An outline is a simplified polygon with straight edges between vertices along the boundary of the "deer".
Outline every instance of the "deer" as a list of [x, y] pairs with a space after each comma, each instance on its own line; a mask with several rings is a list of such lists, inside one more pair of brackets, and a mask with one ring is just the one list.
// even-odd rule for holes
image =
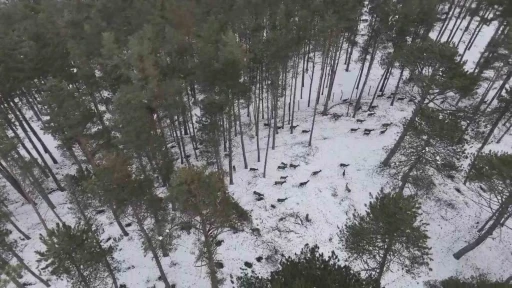
[[348, 183], [346, 183], [345, 190], [348, 194], [349, 192], [350, 194], [351, 190], [348, 186]]
[[342, 103], [346, 103], [350, 100], [347, 98], [345, 99], [344, 100], [343, 98]]
[[317, 170], [319, 171], [313, 171], [311, 174], [311, 176], [315, 176], [319, 174], [319, 173], [323, 171], [321, 170]]
[[278, 203], [282, 203], [286, 201], [288, 198], [289, 200], [288, 196], [287, 198], [278, 198], [277, 201]]
[[258, 197], [264, 197], [264, 194], [260, 193], [256, 191], [252, 191], [254, 192], [252, 193]]
[[363, 136], [369, 136], [371, 133], [371, 131], [364, 131], [363, 134]]
[[284, 181], [275, 181], [274, 186], [278, 185], [281, 186], [285, 183], [286, 183], [286, 180], [282, 180]]
[[356, 122], [358, 123], [362, 123], [366, 121], [366, 120], [361, 119], [357, 119]]
[[296, 168], [300, 166], [300, 164], [294, 165], [296, 164], [290, 163], [290, 168], [296, 169]]
[[373, 116], [377, 113], [375, 112], [370, 112], [366, 115], [371, 116]]
[[349, 166], [351, 164], [340, 163], [342, 164], [339, 164], [340, 167], [345, 168]]
[[361, 128], [352, 128], [348, 131], [351, 132], [356, 132]]
[[310, 130], [302, 130], [301, 133], [305, 134], [310, 132]]
[[296, 129], [299, 125], [292, 125], [294, 126], [290, 126], [291, 131], [292, 130]]
[[344, 169], [342, 174], [343, 176], [344, 178], [346, 174], [345, 170]]
[[283, 162], [282, 163], [281, 161], [280, 166], [283, 166], [288, 167], [288, 164]]
[[287, 167], [288, 166], [280, 165], [277, 167], [277, 170], [285, 170]]
[[254, 172], [254, 171], [258, 171], [258, 168], [249, 168], [249, 171]]
[[385, 134], [388, 129], [387, 128], [385, 129], [380, 131], [379, 133], [380, 135]]
[[287, 176], [280, 176], [281, 181], [282, 180], [285, 180], [289, 177]]
[[406, 99], [406, 97], [399, 97], [395, 100], [398, 101], [402, 101]]
[[390, 123], [384, 123], [380, 126], [383, 128], [387, 128], [392, 125], [391, 121]]
[[301, 182], [299, 183], [299, 187], [304, 187], [308, 184], [310, 180], [307, 181], [303, 182]]

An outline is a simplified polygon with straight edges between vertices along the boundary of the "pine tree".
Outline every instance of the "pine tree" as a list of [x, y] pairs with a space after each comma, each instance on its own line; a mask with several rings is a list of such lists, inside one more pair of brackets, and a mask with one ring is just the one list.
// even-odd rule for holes
[[475, 239], [452, 255], [458, 260], [471, 251], [475, 249], [481, 244], [499, 228], [504, 226], [507, 221], [512, 215], [508, 210], [512, 205], [512, 194], [509, 183], [511, 178], [512, 160], [512, 155], [508, 154], [501, 154], [491, 152], [479, 155], [475, 159], [473, 168], [468, 175], [469, 181], [481, 184], [487, 188], [485, 194], [496, 203], [498, 204], [491, 215], [478, 230], [478, 234]]
[[356, 212], [351, 220], [340, 230], [339, 237], [340, 244], [349, 257], [349, 261], [360, 264], [374, 280], [375, 287], [380, 287], [383, 275], [390, 269], [395, 267], [414, 277], [420, 274], [423, 269], [428, 267], [431, 259], [430, 249], [427, 244], [429, 238], [426, 231], [426, 224], [419, 221], [420, 211], [420, 206], [416, 197], [412, 195], [406, 196], [401, 193], [388, 194], [380, 192], [370, 204], [366, 213], [362, 214]]
[[463, 156], [465, 151], [463, 143], [458, 142], [458, 134], [462, 131], [461, 116], [455, 112], [447, 112], [428, 107], [424, 107], [420, 112], [409, 134], [406, 138], [397, 155], [394, 159], [392, 166], [395, 173], [401, 174], [399, 177], [401, 182], [397, 191], [403, 192], [407, 184], [411, 184], [417, 193], [422, 192], [430, 192], [434, 187], [433, 175], [437, 172], [446, 177], [452, 177], [454, 173], [458, 171], [458, 162]]
[[106, 258], [111, 258], [116, 247], [111, 245], [107, 248], [99, 246], [96, 239], [101, 232], [89, 226], [82, 223], [78, 223], [72, 227], [65, 224], [62, 225], [58, 224], [48, 232], [47, 236], [40, 236], [41, 241], [45, 247], [45, 251], [35, 251], [39, 257], [38, 261], [46, 264], [45, 269], [49, 269], [50, 273], [57, 277], [66, 279], [75, 287], [100, 287], [110, 282], [110, 275], [105, 266], [103, 260]]
[[250, 216], [228, 193], [222, 174], [218, 172], [208, 172], [203, 168], [190, 167], [178, 170], [173, 187], [169, 191], [169, 196], [183, 214], [191, 224], [193, 228], [197, 233], [201, 243], [198, 256], [197, 261], [204, 263], [207, 267], [212, 288], [217, 288], [221, 286], [222, 281], [219, 277], [215, 263], [218, 259], [218, 255], [216, 243], [221, 235], [231, 229], [238, 229], [245, 224], [250, 221]]
[[305, 245], [301, 252], [293, 257], [286, 257], [280, 261], [280, 269], [272, 272], [270, 276], [266, 278], [260, 277], [256, 275], [250, 275], [246, 274], [238, 278], [238, 288], [269, 288], [292, 287], [324, 287], [328, 288], [343, 287], [358, 288], [371, 287], [370, 282], [357, 273], [352, 271], [350, 267], [346, 265], [343, 266], [339, 264], [340, 260], [333, 250], [327, 257], [322, 253], [320, 253], [317, 245], [313, 246]]

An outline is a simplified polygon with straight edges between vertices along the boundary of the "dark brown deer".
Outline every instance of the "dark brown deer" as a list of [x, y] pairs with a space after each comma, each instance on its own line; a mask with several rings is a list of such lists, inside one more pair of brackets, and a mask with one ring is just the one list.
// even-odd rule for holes
[[277, 170], [285, 170], [287, 167], [288, 166], [280, 165], [277, 167]]
[[277, 201], [278, 203], [282, 203], [286, 201], [288, 198], [289, 200], [288, 196], [287, 198], [278, 198]]
[[349, 166], [350, 164], [341, 163], [341, 164], [338, 165], [342, 168], [345, 168]]
[[319, 174], [319, 173], [323, 171], [321, 170], [317, 170], [319, 171], [315, 171], [311, 173], [311, 176], [315, 176]]
[[386, 133], [387, 129], [388, 128], [385, 129], [380, 131], [379, 134], [381, 135]]
[[380, 126], [383, 128], [387, 128], [393, 124], [391, 123], [384, 123]]
[[300, 166], [300, 164], [294, 165], [296, 164], [290, 163], [290, 168], [296, 169], [296, 168]]
[[307, 181], [303, 182], [301, 182], [299, 183], [299, 187], [304, 187], [308, 184], [310, 180]]
[[361, 128], [352, 128], [348, 131], [352, 132], [356, 132]]
[[253, 171], [258, 171], [258, 168], [249, 168], [249, 171], [255, 172]]
[[310, 130], [302, 130], [301, 133], [305, 134], [310, 132]]
[[275, 181], [274, 186], [278, 185], [281, 186], [285, 183], [286, 183], [286, 180], [282, 180], [284, 181]]
[[285, 180], [289, 177], [287, 176], [280, 176], [281, 181], [282, 180]]
[[256, 191], [253, 191], [253, 194], [258, 197], [264, 197], [264, 194], [260, 193]]
[[358, 123], [362, 123], [366, 121], [366, 120], [361, 119], [357, 119], [356, 122]]

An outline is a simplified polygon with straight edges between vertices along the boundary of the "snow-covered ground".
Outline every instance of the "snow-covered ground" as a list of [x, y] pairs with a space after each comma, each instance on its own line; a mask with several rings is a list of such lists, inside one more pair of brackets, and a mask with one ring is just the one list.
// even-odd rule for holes
[[[395, 107], [389, 107], [390, 100], [385, 98], [378, 99], [373, 105], [378, 105], [375, 116], [369, 117], [362, 111], [357, 118], [367, 120], [358, 125], [353, 118], [343, 117], [336, 122], [329, 117], [317, 116], [312, 146], [308, 147], [309, 134], [302, 134], [301, 129], [311, 130], [312, 108], [307, 108], [309, 77], [306, 77], [303, 100], [299, 100], [300, 110], [295, 113], [295, 123], [300, 126], [292, 136], [288, 130], [281, 130], [276, 137], [276, 149], [269, 152], [266, 178], [262, 177], [264, 155], [267, 137], [262, 123], [260, 138], [262, 161], [258, 163], [254, 130], [246, 132], [246, 145], [249, 167], [259, 168], [258, 172], [244, 171], [240, 148], [236, 147], [234, 165], [238, 168], [233, 177], [235, 184], [229, 187], [231, 195], [252, 214], [253, 224], [243, 232], [226, 234], [220, 237], [226, 241], [219, 249], [219, 257], [226, 267], [219, 274], [226, 279], [225, 287], [234, 287], [230, 280], [242, 274], [245, 260], [254, 264], [253, 271], [264, 275], [276, 268], [272, 261], [255, 262], [258, 256], [266, 257], [276, 252], [291, 255], [300, 251], [306, 243], [319, 245], [323, 251], [335, 250], [343, 256], [336, 233], [354, 210], [363, 211], [371, 198], [370, 193], [376, 194], [382, 186], [387, 190], [391, 179], [377, 169], [385, 154], [385, 148], [393, 144], [412, 108], [411, 103], [397, 103]], [[462, 185], [460, 177], [454, 181], [439, 179], [432, 197], [423, 201], [424, 218], [429, 224], [430, 243], [434, 259], [431, 264], [432, 271], [415, 280], [397, 271], [386, 274], [383, 281], [386, 287], [422, 287], [423, 280], [439, 279], [454, 275], [470, 275], [481, 272], [488, 273], [497, 278], [509, 277], [512, 270], [512, 257], [510, 250], [512, 239], [510, 230], [506, 227], [460, 261], [453, 259], [452, 254], [475, 236], [477, 227], [490, 214], [482, 208], [483, 202], [471, 188]], [[123, 271], [117, 275], [120, 283], [125, 283], [129, 287], [163, 287], [163, 283], [157, 280], [159, 275], [151, 256], [144, 256], [134, 226], [127, 228], [131, 235], [121, 240], [115, 256], [121, 263]], [[194, 262], [197, 253], [195, 236], [185, 234], [180, 238], [177, 251], [163, 261], [164, 268], [170, 281], [180, 287], [209, 287], [206, 268], [197, 266]], [[30, 207], [14, 201], [11, 207], [22, 228], [33, 238], [29, 241], [21, 241], [23, 256], [31, 267], [37, 267], [35, 251], [44, 249], [36, 236], [44, 231]], [[352, 64], [350, 72], [345, 72], [341, 61], [334, 88], [335, 97], [332, 105], [340, 102], [340, 95], [349, 98], [359, 68], [359, 64]], [[486, 27], [472, 50], [465, 55], [471, 68], [492, 33], [492, 27]], [[58, 207], [57, 211], [65, 221], [73, 222], [65, 201], [65, 192], [56, 192], [50, 196]], [[110, 220], [104, 217], [105, 232], [102, 238], [117, 237], [121, 234], [117, 226]], [[377, 84], [383, 69], [374, 67], [367, 89]], [[55, 167], [60, 176], [73, 169], [60, 157], [61, 163]], [[298, 168], [279, 171], [275, 168], [282, 162], [300, 164]], [[357, 127], [378, 129], [369, 136], [362, 136], [362, 129], [354, 133], [348, 131]], [[491, 149], [508, 150], [511, 137], [506, 137], [501, 145], [490, 145]], [[57, 219], [41, 204], [42, 215], [53, 225]], [[381, 123], [394, 123], [383, 136], [378, 133]], [[71, 287], [62, 280], [52, 279], [52, 287]], [[339, 105], [330, 112], [345, 114], [347, 105]], [[265, 200], [256, 202], [252, 191], [257, 191], [265, 195]], [[274, 182], [286, 174], [287, 182], [281, 186], [273, 186]], [[23, 279], [36, 284], [31, 287], [42, 287], [28, 274]], [[344, 177], [340, 163], [350, 164]], [[250, 228], [260, 228], [261, 236], [252, 234]], [[363, 106], [368, 106], [369, 98], [366, 90]], [[298, 187], [299, 182], [310, 181], [303, 189]], [[463, 196], [454, 191], [455, 185], [462, 190]], [[283, 203], [277, 203], [277, 198], [289, 198]], [[313, 95], [316, 95], [317, 83], [313, 83]], [[323, 170], [316, 176], [311, 176], [312, 171]], [[388, 84], [388, 90], [392, 89], [394, 79]], [[45, 136], [46, 141], [52, 142], [51, 137]], [[304, 221], [307, 214], [311, 222]], [[315, 75], [320, 75], [318, 66]], [[12, 237], [20, 238], [15, 232]], [[300, 96], [300, 86], [296, 92]], [[124, 223], [132, 222], [127, 218]], [[351, 192], [346, 191], [347, 184]]]

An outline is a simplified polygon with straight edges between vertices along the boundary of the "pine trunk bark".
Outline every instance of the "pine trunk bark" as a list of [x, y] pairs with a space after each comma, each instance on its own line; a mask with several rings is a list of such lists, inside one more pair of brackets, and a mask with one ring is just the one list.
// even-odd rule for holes
[[[229, 164], [229, 184], [232, 185], [234, 184], [233, 179], [233, 166], [232, 168], [233, 162], [233, 151], [232, 138], [233, 121], [234, 117], [232, 115], [235, 113], [232, 109], [233, 105], [229, 105], [227, 119], [228, 117], [228, 129], [227, 133], [228, 143], [228, 150], [229, 156], [228, 160]], [[230, 98], [232, 98], [231, 96], [230, 94]]]
[[124, 226], [121, 222], [119, 216], [116, 211], [113, 203], [109, 203], [109, 205], [108, 206], [111, 211], [115, 221], [124, 236], [129, 236], [129, 234], [126, 230]]
[[310, 104], [312, 89], [314, 77], [315, 67], [316, 61], [315, 61], [316, 56], [316, 52], [314, 52], [313, 55], [312, 70], [312, 74], [310, 78], [311, 81], [310, 82], [309, 92], [308, 101], [308, 109], [310, 106]]
[[21, 264], [23, 268], [41, 283], [47, 287], [50, 287], [50, 284], [45, 280], [37, 274], [27, 265], [19, 254], [13, 249], [9, 249], [10, 254]]
[[[25, 288], [25, 286], [21, 284], [14, 273], [10, 272], [12, 273], [5, 273], [6, 275], [13, 284], [18, 288]], [[0, 268], [4, 268], [0, 270], [7, 269], [8, 266], [10, 265], [8, 261], [1, 255], [0, 256]]]
[[354, 119], [356, 115], [362, 98], [364, 91], [365, 88], [369, 78], [373, 64], [376, 57], [377, 49], [377, 42], [375, 42], [372, 48], [372, 55], [371, 53], [368, 69], [366, 74], [365, 79], [361, 88], [360, 93], [358, 97], [354, 106], [354, 111], [352, 117]]
[[384, 251], [382, 258], [379, 264], [379, 269], [375, 280], [376, 282], [376, 287], [374, 288], [380, 288], [381, 286], [381, 282], [382, 278], [387, 262], [387, 260], [391, 251], [392, 247], [393, 244], [391, 239], [389, 239]]
[[383, 159], [382, 165], [386, 167], [389, 166], [390, 163], [393, 157], [395, 156], [402, 144], [410, 130], [413, 126], [415, 121], [418, 116], [423, 104], [424, 104], [429, 93], [423, 92], [423, 94], [414, 110], [412, 114], [399, 137], [389, 152], [384, 160]]
[[461, 259], [465, 255], [475, 249], [481, 244], [490, 236], [491, 236], [496, 229], [500, 224], [505, 217], [511, 204], [512, 197], [511, 196], [512, 194], [509, 194], [507, 198], [504, 200], [507, 203], [503, 209], [496, 215], [495, 219], [491, 225], [487, 228], [485, 232], [478, 236], [475, 240], [459, 250], [452, 256], [457, 260]]
[[317, 107], [318, 105], [321, 92], [321, 88], [323, 78], [325, 73], [325, 68], [328, 55], [327, 54], [328, 45], [326, 42], [324, 45], [323, 54], [323, 58], [321, 67], [321, 71], [317, 93], [317, 95], [313, 112], [313, 117], [308, 146], [311, 147], [312, 145], [312, 140], [314, 129], [315, 122], [317, 111]]
[[190, 162], [189, 158], [186, 152], [185, 145], [184, 137], [183, 136], [181, 124], [180, 118], [181, 117], [177, 116], [177, 125], [178, 125], [177, 129], [179, 132], [179, 140], [180, 140], [183, 152], [183, 155], [188, 166], [192, 165], [190, 163]]
[[12, 219], [11, 217], [8, 217], [7, 220], [11, 225], [12, 226], [14, 227], [16, 231], [22, 235], [26, 240], [30, 240], [32, 238], [26, 234]]
[[[84, 275], [82, 270], [81, 270], [79, 265], [73, 260], [71, 260], [71, 264], [73, 265], [76, 270], [77, 274], [78, 274], [81, 281], [85, 288], [92, 288], [88, 282], [88, 280], [86, 276]], [[70, 255], [70, 258], [73, 259], [73, 257], [74, 256]]]
[[245, 149], [244, 136], [242, 125], [240, 107], [240, 96], [238, 96], [238, 114], [239, 118], [238, 119], [240, 135], [241, 144], [242, 152], [244, 163], [244, 169], [248, 169], [248, 165], [247, 160], [246, 153]]
[[464, 184], [466, 184], [467, 183], [468, 177], [474, 167], [476, 158], [477, 158], [487, 144], [499, 124], [504, 117], [509, 111], [512, 105], [512, 101], [508, 101], [505, 105], [500, 113], [494, 122], [479, 148], [477, 150], [470, 164], [468, 169], [466, 179], [465, 177]]
[[30, 122], [26, 117], [17, 103], [14, 100], [10, 101], [6, 101], [6, 102], [9, 107], [11, 103], [14, 108], [13, 110], [12, 107], [10, 107], [15, 114], [14, 110], [15, 108], [18, 114], [24, 122], [36, 139], [40, 144], [46, 154], [48, 154], [54, 164], [58, 164], [58, 162], [42, 140], [39, 135], [35, 130]]
[[[211, 288], [220, 288], [220, 282], [217, 275], [217, 270], [215, 266], [215, 259], [213, 249], [213, 242], [210, 238], [206, 224], [207, 219], [200, 219], [201, 223], [201, 231], [203, 235], [204, 240], [204, 244], [206, 252], [206, 258], [209, 275], [211, 286]], [[203, 218], [204, 216], [200, 217]]]
[[165, 273], [158, 254], [156, 250], [152, 240], [150, 236], [146, 230], [138, 212], [137, 212], [135, 207], [132, 207], [134, 217], [139, 228], [139, 230], [143, 236], [148, 246], [148, 248], [152, 254], [154, 260], [158, 268], [162, 281], [164, 282], [165, 288], [171, 288], [171, 285]]

